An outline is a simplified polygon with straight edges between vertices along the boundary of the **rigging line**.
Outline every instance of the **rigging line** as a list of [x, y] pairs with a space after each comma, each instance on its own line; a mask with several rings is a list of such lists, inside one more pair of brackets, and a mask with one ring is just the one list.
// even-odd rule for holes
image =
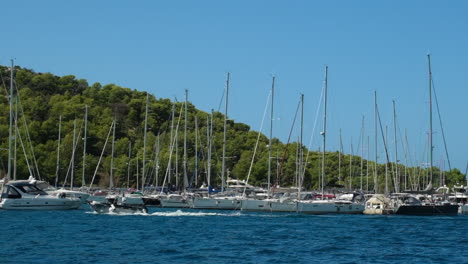
[[[73, 145], [72, 153], [72, 157], [76, 156], [75, 155], [76, 148], [78, 145], [79, 139], [81, 135], [81, 130], [83, 126], [84, 122], [84, 119], [81, 124], [77, 138], [77, 139], [74, 146]], [[66, 185], [66, 182], [68, 179], [69, 174], [72, 168], [73, 159], [74, 158], [70, 159], [69, 166], [67, 170], [66, 176], [62, 186]], [[72, 185], [71, 183], [70, 186]]]
[[173, 153], [174, 147], [178, 134], [178, 130], [182, 114], [183, 106], [183, 104], [180, 109], [180, 110], [177, 123], [175, 130], [175, 133], [170, 146], [170, 152], [168, 161], [168, 166], [167, 166], [165, 175], [163, 183], [161, 190], [160, 195], [162, 195], [164, 190], [164, 187], [166, 183], [167, 178], [169, 174], [170, 173], [169, 168], [171, 168], [170, 164], [172, 160]]
[[285, 159], [288, 152], [288, 146], [290, 142], [291, 137], [294, 127], [297, 117], [299, 111], [300, 103], [301, 105], [301, 100], [299, 100], [294, 117], [293, 121], [288, 138], [287, 142], [284, 146], [285, 149], [284, 150], [283, 155], [279, 164], [279, 172], [277, 176], [276, 183], [275, 185], [279, 184], [279, 181], [282, 175], [283, 165]]
[[262, 133], [264, 122], [267, 112], [269, 104], [270, 99], [272, 94], [270, 90], [269, 96], [268, 96], [264, 111], [261, 124], [260, 129], [258, 132], [257, 140], [255, 145], [254, 152], [252, 156], [251, 162], [248, 173], [247, 177], [246, 184], [243, 191], [242, 197], [245, 197], [245, 194], [248, 182], [250, 177], [254, 162], [256, 154], [258, 148], [258, 144], [260, 140], [260, 135], [261, 137]]
[[[31, 167], [29, 163], [25, 147], [24, 146], [23, 141], [21, 137], [21, 136], [19, 137], [20, 141], [25, 157], [26, 162], [27, 164], [28, 170], [31, 176], [33, 176], [33, 172], [31, 171]], [[16, 130], [19, 135], [19, 130], [17, 126], [16, 125]]]
[[436, 104], [437, 111], [439, 119], [439, 121], [441, 129], [442, 136], [443, 138], [445, 151], [448, 163], [449, 169], [450, 171], [451, 169], [451, 165], [447, 146], [446, 139], [442, 122], [442, 118], [440, 112], [439, 103], [438, 105], [438, 100], [435, 88], [433, 79], [431, 79], [433, 92], [434, 92], [434, 96]]
[[[30, 135], [28, 126], [25, 113], [21, 101], [19, 90], [20, 87], [18, 83], [14, 79], [15, 85], [15, 89], [17, 94], [16, 99], [17, 97], [18, 102], [17, 102], [20, 107], [20, 108], [22, 115], [23, 122], [26, 130], [26, 134], [27, 140], [28, 141], [31, 152], [35, 170], [36, 170], [39, 180], [41, 180], [41, 176], [39, 170], [32, 142]], [[17, 123], [17, 115], [16, 113], [15, 120]]]
[[[377, 115], [380, 127], [382, 137], [384, 145], [385, 152], [386, 156], [387, 163], [390, 163], [389, 158], [388, 152], [387, 145], [385, 138], [385, 136], [383, 132], [383, 128], [382, 125], [379, 110], [377, 105]], [[393, 180], [393, 177], [389, 177], [391, 178], [394, 189], [395, 189], [395, 184]]]
[[308, 163], [308, 159], [311, 151], [310, 150], [312, 146], [316, 128], [317, 123], [319, 114], [322, 104], [323, 95], [324, 95], [325, 86], [323, 86], [321, 92], [321, 93], [317, 107], [314, 124], [311, 136], [310, 137], [308, 149], [304, 165], [302, 171], [301, 169], [301, 173], [300, 177], [302, 178], [301, 181], [303, 182], [307, 165]]
[[108, 134], [102, 151], [100, 157], [96, 166], [96, 168], [91, 181], [89, 189], [91, 189], [96, 175], [99, 168], [100, 163], [104, 154], [110, 135], [112, 131], [112, 129], [115, 124], [114, 121], [116, 120], [113, 120], [110, 126]]
[[223, 101], [225, 94], [225, 89], [223, 89], [223, 90], [220, 102], [218, 106], [218, 108], [217, 112], [220, 112], [220, 107], [221, 109]]

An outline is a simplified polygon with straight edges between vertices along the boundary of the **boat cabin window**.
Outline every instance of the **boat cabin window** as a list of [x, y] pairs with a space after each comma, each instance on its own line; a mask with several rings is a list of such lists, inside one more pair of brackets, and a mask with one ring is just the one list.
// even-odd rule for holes
[[43, 191], [34, 185], [31, 184], [29, 185], [15, 186], [18, 188], [23, 192], [26, 193], [33, 195], [38, 195], [36, 194], [43, 195], [47, 195], [47, 193]]
[[18, 199], [21, 198], [21, 194], [16, 190], [12, 187], [10, 186], [6, 186], [6, 188], [4, 188], [4, 190], [2, 194], [2, 198]]

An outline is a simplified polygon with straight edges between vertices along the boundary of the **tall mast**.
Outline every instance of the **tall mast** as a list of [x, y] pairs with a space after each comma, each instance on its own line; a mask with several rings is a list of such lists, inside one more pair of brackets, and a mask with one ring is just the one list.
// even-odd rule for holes
[[208, 151], [207, 157], [208, 161], [207, 168], [207, 184], [208, 188], [210, 188], [211, 180], [211, 157], [212, 153], [211, 152], [212, 147], [212, 143], [213, 123], [213, 109], [211, 112], [211, 117], [210, 115], [207, 119], [208, 126], [207, 127], [207, 138], [208, 142], [207, 144], [208, 148], [207, 153]]
[[400, 180], [398, 172], [398, 153], [397, 134], [396, 113], [395, 100], [393, 100], [393, 110], [394, 128], [394, 134], [395, 152], [395, 186], [396, 190], [395, 190], [397, 193], [400, 192]]
[[270, 197], [271, 187], [271, 170], [272, 150], [272, 142], [273, 128], [273, 124], [274, 104], [274, 92], [275, 80], [275, 76], [272, 77], [271, 97], [271, 103], [270, 122], [270, 126], [269, 145], [269, 149], [268, 168], [268, 184], [267, 188], [268, 192], [268, 197]]
[[157, 188], [159, 181], [159, 168], [160, 150], [160, 135], [159, 133], [157, 137], [156, 148], [156, 152], [155, 173], [155, 185]]
[[224, 191], [225, 183], [225, 170], [226, 150], [226, 139], [227, 129], [228, 109], [228, 104], [229, 88], [230, 74], [228, 71], [227, 75], [226, 84], [225, 112], [224, 125], [223, 140], [223, 144], [222, 163], [222, 169], [221, 174], [222, 182], [221, 191]]
[[142, 160], [143, 165], [142, 170], [142, 174], [141, 191], [144, 192], [144, 188], [146, 179], [145, 180], [146, 173], [145, 175], [146, 168], [145, 170], [146, 164], [146, 146], [147, 136], [147, 132], [148, 124], [147, 126], [148, 120], [148, 116], [149, 98], [149, 94], [147, 91], [146, 96], [146, 100], [145, 115], [144, 134], [143, 156], [143, 162]]
[[352, 167], [354, 151], [353, 148], [352, 139], [351, 137], [351, 142], [350, 147], [351, 151], [349, 167], [349, 190], [352, 190], [352, 179], [353, 181], [352, 176], [353, 176], [352, 173], [353, 172]]
[[370, 150], [370, 138], [368, 135], [367, 140], [367, 152], [366, 169], [366, 191], [368, 194], [369, 190], [369, 166]]
[[15, 132], [14, 139], [14, 146], [13, 165], [13, 179], [16, 180], [17, 180], [17, 150], [18, 140], [17, 140], [20, 135], [18, 127], [18, 107], [19, 101], [18, 103], [18, 98], [17, 96], [16, 100], [14, 118], [14, 123], [15, 129], [14, 134]]
[[76, 118], [74, 119], [73, 136], [73, 144], [71, 166], [71, 179], [70, 186], [71, 190], [73, 190], [74, 184], [74, 178], [75, 156], [76, 140], [77, 142], [76, 135]]
[[363, 116], [362, 119], [361, 136], [361, 161], [360, 168], [361, 172], [360, 183], [360, 189], [362, 192], [363, 188], [363, 164], [364, 144], [364, 128], [365, 116]]
[[85, 109], [85, 115], [84, 120], [85, 124], [84, 125], [83, 149], [83, 153], [82, 170], [82, 186], [84, 186], [86, 185], [85, 180], [86, 156], [86, 152], [87, 134], [87, 127], [88, 111], [88, 107], [86, 104]]
[[322, 133], [323, 141], [322, 164], [321, 187], [322, 197], [322, 201], [324, 198], [324, 194], [325, 174], [325, 161], [326, 141], [326, 124], [327, 104], [327, 100], [328, 70], [328, 66], [326, 66], [325, 69], [324, 91], [324, 110], [323, 129]]
[[304, 98], [304, 94], [301, 94], [301, 112], [300, 127], [300, 131], [298, 149], [299, 158], [297, 159], [299, 160], [298, 167], [298, 193], [298, 198], [302, 197], [301, 196], [300, 194], [302, 187], [303, 181], [302, 176], [303, 156], [303, 151], [302, 153], [303, 147], [302, 148], [303, 142], [303, 120]]
[[338, 170], [338, 182], [341, 182], [341, 164], [343, 148], [342, 141], [342, 131], [340, 127], [339, 132], [339, 138], [340, 144], [339, 149], [339, 153]]
[[[387, 159], [387, 162], [385, 164], [385, 194], [387, 195], [389, 194], [388, 181], [388, 163], [389, 163]], [[385, 126], [385, 142], [388, 142], [388, 126]]]
[[129, 187], [130, 176], [131, 160], [131, 152], [132, 144], [130, 140], [129, 145], [128, 157], [127, 170], [127, 190]]
[[195, 186], [198, 186], [198, 131], [198, 122], [197, 115], [194, 116], [195, 128], [195, 159], [194, 174], [194, 178]]
[[12, 167], [13, 145], [12, 147], [13, 141], [13, 123], [14, 115], [13, 111], [14, 93], [13, 85], [14, 81], [13, 79], [14, 77], [14, 62], [12, 58], [11, 63], [11, 69], [10, 74], [11, 72], [10, 81], [10, 102], [9, 100], [10, 105], [10, 109], [9, 130], [9, 146], [8, 151], [9, 149], [8, 156], [8, 165], [7, 180], [10, 180], [12, 175]]
[[375, 143], [374, 141], [375, 147], [375, 153], [374, 176], [374, 193], [377, 194], [378, 192], [378, 178], [377, 167], [378, 158], [377, 141], [378, 133], [377, 122], [378, 118], [377, 113], [377, 93], [378, 92], [374, 91], [374, 105], [375, 125]]
[[109, 187], [110, 189], [114, 188], [113, 176], [114, 162], [115, 137], [116, 121], [115, 117], [114, 119], [113, 134], [112, 144], [111, 157], [110, 174], [110, 178]]
[[185, 111], [184, 116], [185, 120], [184, 125], [184, 149], [183, 156], [184, 154], [183, 161], [183, 171], [184, 175], [183, 184], [183, 191], [185, 192], [188, 186], [187, 166], [187, 124], [188, 120], [187, 113], [188, 95], [188, 91], [189, 90], [185, 89]]
[[59, 119], [59, 126], [58, 137], [57, 154], [56, 172], [55, 185], [56, 189], [58, 185], [59, 170], [60, 162], [60, 154], [61, 136], [61, 129], [62, 117], [60, 114]]
[[433, 134], [432, 127], [432, 74], [431, 67], [430, 54], [427, 55], [428, 63], [429, 83], [429, 134], [430, 154], [430, 166], [429, 170], [430, 174], [430, 179], [429, 183], [432, 184], [433, 178], [433, 168], [432, 170], [433, 164], [433, 139], [432, 132]]

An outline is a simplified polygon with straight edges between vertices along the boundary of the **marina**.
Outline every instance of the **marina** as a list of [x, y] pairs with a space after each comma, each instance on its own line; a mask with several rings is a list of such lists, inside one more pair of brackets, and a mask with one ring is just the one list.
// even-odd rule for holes
[[468, 1], [347, 1], [138, 1], [4, 1], [1, 6], [3, 22], [0, 55], [0, 264], [38, 264], [71, 263], [121, 264], [172, 263], [225, 264], [406, 263], [468, 263], [468, 144], [465, 108], [468, 95], [468, 37], [466, 33]]

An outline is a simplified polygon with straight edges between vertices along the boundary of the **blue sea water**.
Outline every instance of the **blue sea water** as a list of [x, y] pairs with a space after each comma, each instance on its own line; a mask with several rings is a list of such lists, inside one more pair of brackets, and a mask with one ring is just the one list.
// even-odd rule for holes
[[329, 215], [319, 216], [283, 213], [263, 213], [232, 211], [222, 211], [184, 210], [152, 208], [148, 215], [104, 215], [94, 214], [85, 205], [82, 210], [64, 211], [0, 211], [0, 264], [41, 263], [261, 263], [468, 263], [468, 216], [446, 217], [376, 216], [354, 215]]

